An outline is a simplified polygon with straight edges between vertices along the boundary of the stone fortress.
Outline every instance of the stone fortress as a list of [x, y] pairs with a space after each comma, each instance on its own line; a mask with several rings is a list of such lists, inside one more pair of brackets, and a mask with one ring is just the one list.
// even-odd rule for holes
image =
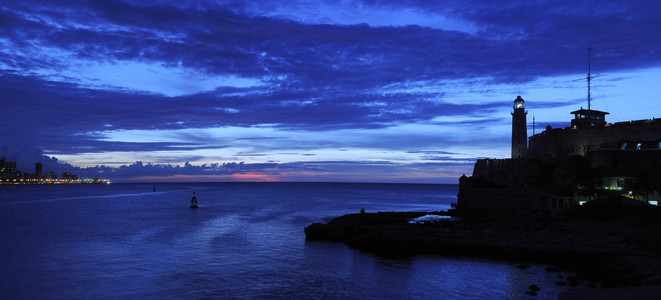
[[512, 116], [512, 155], [510, 159], [478, 159], [474, 166], [473, 176], [461, 176], [457, 205], [457, 209], [541, 209], [570, 208], [592, 200], [624, 197], [658, 206], [661, 187], [661, 119], [650, 119], [626, 122], [607, 123], [605, 117], [609, 113], [588, 108], [570, 112], [574, 115], [569, 128], [552, 128], [548, 125], [543, 132], [527, 137], [525, 102], [520, 96], [514, 100]]

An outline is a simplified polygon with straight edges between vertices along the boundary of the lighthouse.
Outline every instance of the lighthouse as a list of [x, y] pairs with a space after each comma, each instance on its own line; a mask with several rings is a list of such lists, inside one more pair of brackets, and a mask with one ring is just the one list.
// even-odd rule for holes
[[524, 106], [524, 101], [521, 96], [517, 96], [513, 103], [512, 124], [512, 139], [511, 158], [525, 158], [527, 151], [527, 130], [526, 117], [527, 113]]

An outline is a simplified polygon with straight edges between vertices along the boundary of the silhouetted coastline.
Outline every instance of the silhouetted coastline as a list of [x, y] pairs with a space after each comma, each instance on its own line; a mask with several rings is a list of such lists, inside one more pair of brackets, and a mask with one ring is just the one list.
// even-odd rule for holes
[[[454, 210], [437, 212], [385, 212], [361, 214], [351, 214], [336, 218], [326, 224], [316, 223], [305, 228], [306, 239], [341, 242], [351, 247], [384, 255], [405, 256], [421, 254], [436, 255], [481, 257], [521, 262], [535, 262], [554, 265], [576, 273], [578, 278], [560, 278], [556, 284], [575, 286], [582, 283], [604, 288], [644, 286], [661, 286], [661, 209], [655, 206], [631, 207], [611, 203], [607, 205], [588, 205], [572, 210], [540, 211], [459, 211]], [[427, 214], [450, 216], [450, 218], [426, 222], [410, 223], [410, 220]]]
[[70, 172], [64, 172], [59, 180], [53, 171], [43, 172], [43, 164], [39, 162], [35, 163], [35, 173], [29, 173], [18, 170], [16, 161], [7, 161], [5, 157], [0, 157], [0, 185], [28, 185], [73, 184], [110, 184], [110, 180], [106, 179], [99, 179], [95, 177], [80, 178], [79, 176]]

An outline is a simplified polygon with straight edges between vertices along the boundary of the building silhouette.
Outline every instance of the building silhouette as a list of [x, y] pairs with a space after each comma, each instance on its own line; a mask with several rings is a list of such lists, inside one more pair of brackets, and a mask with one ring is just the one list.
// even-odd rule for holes
[[7, 161], [5, 157], [0, 157], [0, 184], [21, 185], [44, 184], [58, 184], [99, 183], [108, 184], [111, 182], [106, 179], [99, 179], [96, 177], [91, 177], [82, 179], [77, 175], [70, 172], [63, 172], [61, 180], [58, 180], [57, 176], [54, 171], [43, 172], [43, 163], [35, 163], [35, 173], [24, 173], [16, 169], [16, 161]]
[[42, 166], [44, 166], [40, 163], [38, 161], [35, 165], [35, 178], [38, 180], [42, 180]]
[[462, 209], [546, 209], [574, 207], [583, 202], [603, 197], [627, 197], [655, 205], [661, 200], [661, 119], [649, 119], [609, 124], [605, 119], [607, 112], [588, 109], [582, 109], [571, 112], [574, 116], [570, 127], [553, 129], [550, 125], [543, 131], [528, 138], [526, 134], [526, 115], [523, 99], [519, 96], [514, 102], [514, 110], [512, 114], [512, 159], [479, 159], [475, 162], [472, 177], [461, 176], [457, 208]]
[[44, 174], [44, 178], [48, 180], [57, 180], [57, 176], [53, 171], [49, 171]]
[[20, 177], [20, 173], [16, 168], [16, 162], [8, 161], [6, 161], [5, 157], [0, 157], [0, 177], [3, 181], [12, 180], [16, 179]]

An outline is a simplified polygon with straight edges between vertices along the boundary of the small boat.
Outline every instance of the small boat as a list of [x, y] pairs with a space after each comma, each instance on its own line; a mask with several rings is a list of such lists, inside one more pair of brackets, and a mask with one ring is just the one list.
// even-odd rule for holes
[[191, 200], [191, 203], [189, 207], [192, 208], [198, 208], [198, 204], [197, 199], [195, 195], [195, 191]]

